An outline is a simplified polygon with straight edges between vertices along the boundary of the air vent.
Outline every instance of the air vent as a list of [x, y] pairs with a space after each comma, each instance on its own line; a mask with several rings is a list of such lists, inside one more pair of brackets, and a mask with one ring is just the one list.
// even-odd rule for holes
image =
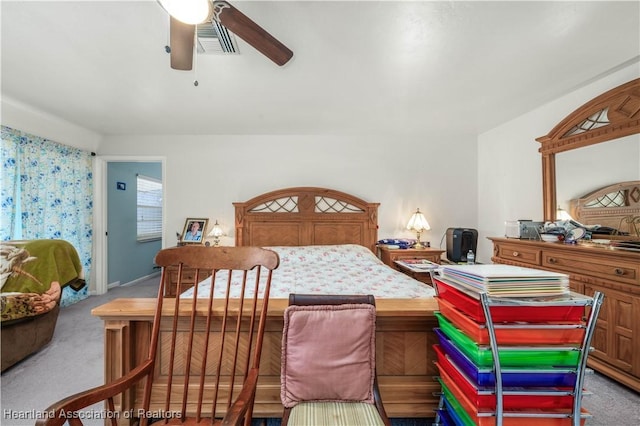
[[214, 21], [206, 23], [197, 26], [197, 50], [198, 54], [218, 54], [222, 53], [227, 54], [239, 54], [235, 38], [228, 30], [226, 27]]

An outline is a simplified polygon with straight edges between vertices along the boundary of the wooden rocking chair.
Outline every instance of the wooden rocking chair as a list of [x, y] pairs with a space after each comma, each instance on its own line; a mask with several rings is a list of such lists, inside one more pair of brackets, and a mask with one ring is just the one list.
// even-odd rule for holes
[[[107, 413], [115, 413], [109, 421], [115, 426], [122, 420], [121, 413], [116, 413], [114, 398], [135, 398], [141, 409], [132, 413], [146, 413], [138, 419], [142, 426], [160, 420], [157, 424], [182, 425], [250, 425], [255, 394], [270, 291], [272, 271], [279, 266], [279, 256], [273, 251], [255, 247], [208, 247], [192, 245], [161, 250], [154, 260], [163, 269], [158, 295], [158, 302], [151, 333], [149, 356], [123, 377], [105, 385], [74, 395], [50, 406], [45, 412], [53, 414], [38, 421], [38, 425], [82, 425], [82, 411], [95, 404], [105, 400]], [[197, 297], [179, 292], [193, 283], [193, 293], [204, 293]], [[177, 294], [174, 299], [165, 294]], [[166, 286], [177, 286], [173, 290]]]

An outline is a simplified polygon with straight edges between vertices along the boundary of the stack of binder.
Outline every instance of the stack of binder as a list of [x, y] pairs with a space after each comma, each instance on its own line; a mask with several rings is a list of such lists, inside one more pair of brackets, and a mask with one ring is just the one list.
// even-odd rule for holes
[[[435, 330], [439, 340], [435, 347], [442, 391], [441, 406], [438, 413], [438, 423], [446, 425], [513, 425], [534, 424], [542, 426], [579, 426], [590, 416], [581, 406], [583, 380], [587, 354], [595, 323], [603, 297], [598, 292], [593, 298], [570, 292], [567, 275], [506, 265], [454, 265], [444, 267], [432, 277], [438, 296], [439, 310], [436, 314], [439, 327]], [[588, 321], [584, 318], [586, 306], [591, 306]]]
[[499, 264], [488, 264], [484, 265], [455, 265], [443, 267], [443, 277], [458, 284], [469, 291], [478, 293], [484, 292], [493, 297], [531, 297], [564, 296], [570, 293], [568, 276], [560, 273], [515, 266]]

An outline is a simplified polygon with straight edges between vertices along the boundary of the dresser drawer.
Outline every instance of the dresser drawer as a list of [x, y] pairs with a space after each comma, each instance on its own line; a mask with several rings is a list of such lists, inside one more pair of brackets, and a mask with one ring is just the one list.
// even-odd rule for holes
[[505, 244], [498, 244], [496, 256], [505, 260], [529, 264], [539, 266], [541, 265], [541, 250], [534, 247], [527, 247]]
[[[175, 291], [178, 280], [178, 269], [172, 266], [168, 268], [167, 267], [166, 276], [169, 281], [170, 285], [166, 288], [165, 286], [166, 292], [165, 296], [169, 296], [172, 297], [176, 296]], [[195, 280], [195, 270], [184, 266], [182, 273], [182, 278], [179, 292], [181, 293], [192, 287]], [[204, 274], [201, 270], [199, 278], [199, 282], [205, 279], [211, 274]]]
[[378, 246], [378, 255], [382, 262], [391, 267], [397, 270], [401, 270], [394, 262], [397, 260], [408, 259], [425, 259], [435, 263], [440, 263], [443, 250], [429, 248], [421, 249], [390, 249], [386, 247]]
[[542, 260], [542, 266], [556, 270], [596, 277], [625, 284], [640, 285], [640, 265], [615, 259], [596, 257], [592, 258], [585, 256], [576, 257], [569, 253], [549, 251], [545, 251]]
[[440, 263], [440, 253], [434, 253], [428, 254], [419, 254], [399, 255], [395, 255], [391, 256], [391, 261], [409, 259], [423, 259], [428, 260], [435, 263]]

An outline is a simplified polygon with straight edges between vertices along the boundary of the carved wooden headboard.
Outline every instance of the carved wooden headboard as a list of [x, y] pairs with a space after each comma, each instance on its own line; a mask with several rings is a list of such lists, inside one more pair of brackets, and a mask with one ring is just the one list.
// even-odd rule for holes
[[629, 234], [630, 236], [640, 238], [640, 181], [627, 181], [603, 187], [584, 196], [570, 201], [570, 213], [578, 222], [588, 225], [596, 225], [607, 226]]
[[335, 244], [360, 244], [374, 251], [377, 238], [377, 220], [379, 203], [368, 203], [357, 197], [338, 191], [324, 188], [308, 187], [297, 187], [277, 190], [257, 196], [245, 202], [235, 202], [235, 242], [237, 246], [293, 246]]

